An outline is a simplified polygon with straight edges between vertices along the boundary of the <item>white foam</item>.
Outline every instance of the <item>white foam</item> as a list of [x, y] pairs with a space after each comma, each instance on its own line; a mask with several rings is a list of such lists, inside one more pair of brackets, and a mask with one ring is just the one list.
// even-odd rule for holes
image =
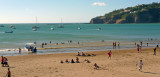
[[[0, 49], [0, 52], [12, 52], [19, 51], [19, 49]], [[27, 51], [27, 49], [23, 48], [25, 49], [20, 49], [23, 51]]]

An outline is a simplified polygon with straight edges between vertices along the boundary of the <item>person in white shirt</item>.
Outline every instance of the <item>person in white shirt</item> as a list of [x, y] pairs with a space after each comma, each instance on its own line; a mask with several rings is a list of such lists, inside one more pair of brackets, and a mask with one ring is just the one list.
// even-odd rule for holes
[[142, 71], [142, 67], [143, 63], [142, 60], [140, 60], [139, 65], [139, 71]]

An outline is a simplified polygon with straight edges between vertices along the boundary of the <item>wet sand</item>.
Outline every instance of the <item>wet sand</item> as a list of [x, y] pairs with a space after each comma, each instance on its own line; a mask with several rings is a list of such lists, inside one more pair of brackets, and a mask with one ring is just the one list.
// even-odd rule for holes
[[[68, 59], [70, 62], [71, 58], [75, 60], [77, 56], [76, 57], [77, 53], [63, 53], [51, 54], [35, 55], [37, 54], [29, 55], [11, 56], [7, 56], [11, 71], [12, 77], [159, 77], [160, 75], [160, 49], [157, 49], [157, 54], [155, 57], [153, 54], [153, 48], [143, 48], [142, 51], [142, 53], [137, 53], [137, 50], [135, 49], [128, 49], [116, 50], [112, 50], [112, 58], [110, 59], [108, 59], [107, 51], [99, 51], [83, 52], [85, 53], [96, 54], [96, 56], [85, 56], [87, 57], [78, 56], [79, 58], [80, 63], [72, 63], [74, 64], [69, 63], [65, 63], [61, 64], [60, 61], [61, 60], [65, 61], [65, 59]], [[0, 67], [0, 77], [4, 77], [5, 76], [7, 71], [7, 67]], [[142, 59], [143, 61], [143, 68], [142, 72], [138, 71], [138, 66], [135, 65]], [[101, 67], [98, 69], [94, 69], [94, 63], [96, 63]], [[84, 61], [85, 59], [88, 59], [92, 62], [90, 63], [85, 63]]]
[[[78, 45], [78, 43], [65, 43], [63, 44], [59, 43], [58, 45], [55, 43], [48, 44], [43, 46], [43, 49], [42, 46], [36, 45], [34, 46], [38, 47], [39, 50], [50, 49], [54, 49], [69, 48], [73, 48], [88, 47], [96, 47], [109, 46], [113, 46], [113, 42], [117, 42], [116, 43], [118, 47], [118, 41], [106, 41], [102, 42], [103, 41], [96, 41], [98, 42], [93, 42], [81, 43], [81, 41]], [[131, 41], [119, 41], [120, 42], [120, 46], [137, 47], [135, 45], [135, 42]], [[149, 43], [150, 45], [149, 46], [154, 46], [151, 44], [157, 44], [153, 41], [143, 41], [143, 46], [148, 46], [146, 44]], [[140, 44], [138, 40], [138, 43], [136, 40], [136, 44]]]

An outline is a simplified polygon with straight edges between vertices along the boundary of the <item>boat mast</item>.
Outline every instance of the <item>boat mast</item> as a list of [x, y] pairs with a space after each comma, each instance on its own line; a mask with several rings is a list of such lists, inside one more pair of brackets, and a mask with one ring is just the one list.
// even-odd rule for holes
[[62, 25], [62, 17], [61, 19], [61, 27]]
[[37, 25], [37, 15], [36, 17], [36, 27]]

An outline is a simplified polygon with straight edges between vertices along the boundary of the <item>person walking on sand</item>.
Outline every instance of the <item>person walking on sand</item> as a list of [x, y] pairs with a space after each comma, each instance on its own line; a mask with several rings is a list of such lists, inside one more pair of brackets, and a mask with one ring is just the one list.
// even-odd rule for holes
[[142, 67], [143, 63], [142, 60], [140, 60], [139, 65], [139, 71], [142, 71]]
[[152, 50], [154, 50], [154, 54], [152, 54], [156, 56], [156, 47]]
[[111, 59], [111, 54], [112, 54], [111, 50], [107, 53], [108, 55], [108, 59]]
[[11, 72], [9, 67], [8, 69], [8, 73], [7, 71], [6, 77], [11, 77]]

